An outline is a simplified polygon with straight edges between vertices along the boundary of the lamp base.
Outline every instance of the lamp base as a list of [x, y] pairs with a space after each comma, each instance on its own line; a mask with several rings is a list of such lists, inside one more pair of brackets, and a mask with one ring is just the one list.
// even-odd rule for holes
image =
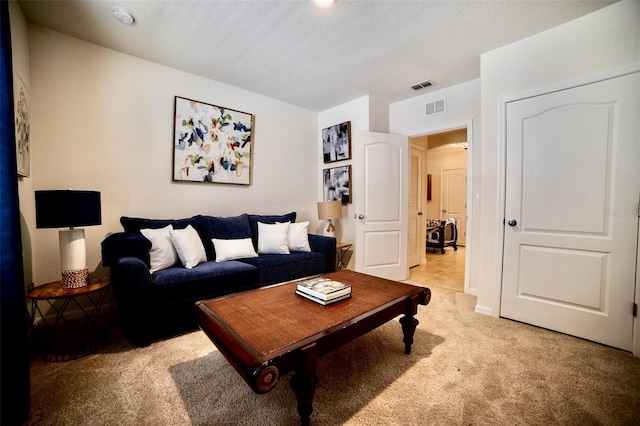
[[78, 288], [87, 285], [88, 281], [88, 269], [86, 259], [86, 254], [85, 235], [83, 229], [59, 230], [59, 237], [61, 261], [62, 279], [62, 287], [65, 289]]
[[331, 221], [331, 219], [329, 219], [327, 228], [323, 231], [324, 236], [332, 237], [335, 238], [335, 232], [336, 228], [335, 227]]
[[68, 289], [79, 288], [87, 285], [88, 281], [89, 273], [87, 267], [75, 270], [62, 270], [62, 289]]

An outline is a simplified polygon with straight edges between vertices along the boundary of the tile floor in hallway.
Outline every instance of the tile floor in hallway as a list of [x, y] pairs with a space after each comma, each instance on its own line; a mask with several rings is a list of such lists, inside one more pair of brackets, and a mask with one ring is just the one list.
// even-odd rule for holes
[[457, 252], [451, 247], [445, 247], [445, 254], [441, 254], [440, 250], [429, 249], [426, 255], [426, 263], [409, 269], [409, 281], [414, 281], [429, 286], [434, 286], [443, 287], [459, 291], [464, 291], [465, 259], [465, 247], [458, 247]]

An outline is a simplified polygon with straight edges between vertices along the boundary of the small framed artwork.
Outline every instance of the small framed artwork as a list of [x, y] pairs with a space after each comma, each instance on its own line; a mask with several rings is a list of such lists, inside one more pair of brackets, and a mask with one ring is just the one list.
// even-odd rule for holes
[[181, 182], [197, 182], [248, 185], [252, 184], [252, 153], [254, 125], [254, 115], [248, 113], [176, 96], [175, 103], [173, 154], [173, 180]]
[[338, 167], [323, 170], [323, 183], [324, 201], [331, 201], [340, 200], [344, 204], [348, 204], [352, 203], [350, 190], [351, 184], [351, 165]]
[[432, 176], [431, 174], [427, 174], [427, 200], [430, 201], [432, 200]]
[[350, 121], [346, 122], [329, 127], [322, 130], [323, 150], [324, 163], [329, 163], [337, 161], [346, 160], [351, 158], [351, 130]]
[[14, 77], [14, 106], [15, 128], [16, 149], [17, 163], [17, 172], [18, 176], [26, 177], [30, 177], [30, 102], [28, 90], [24, 82], [19, 74], [15, 72]]

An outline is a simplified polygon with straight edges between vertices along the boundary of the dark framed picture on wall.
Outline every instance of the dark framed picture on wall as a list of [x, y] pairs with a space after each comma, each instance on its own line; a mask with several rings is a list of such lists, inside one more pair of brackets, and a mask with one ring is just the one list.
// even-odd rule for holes
[[23, 177], [30, 177], [30, 109], [29, 92], [20, 74], [14, 73], [14, 104], [16, 151], [17, 159], [17, 175]]
[[323, 150], [324, 163], [329, 163], [337, 161], [346, 160], [351, 158], [351, 136], [350, 121], [346, 122], [329, 127], [322, 130]]
[[323, 183], [324, 201], [334, 201], [338, 200], [342, 202], [342, 204], [349, 204], [352, 202], [350, 189], [351, 183], [351, 165], [338, 167], [323, 170]]

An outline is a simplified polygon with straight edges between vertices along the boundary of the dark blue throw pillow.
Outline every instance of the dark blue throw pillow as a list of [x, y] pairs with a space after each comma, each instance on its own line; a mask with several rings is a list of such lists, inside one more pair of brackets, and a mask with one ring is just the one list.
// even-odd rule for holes
[[208, 260], [215, 260], [215, 252], [213, 244], [211, 240], [214, 238], [219, 239], [236, 239], [251, 238], [251, 231], [247, 214], [243, 214], [235, 217], [226, 217], [200, 216], [199, 223], [199, 232], [204, 244]]
[[155, 219], [137, 218], [122, 216], [120, 222], [126, 232], [138, 235], [142, 235], [140, 231], [142, 229], [156, 229], [163, 228], [169, 225], [172, 225], [174, 229], [183, 229], [190, 225], [197, 230], [198, 228], [198, 220], [199, 216], [194, 216], [190, 218], [180, 219]]

